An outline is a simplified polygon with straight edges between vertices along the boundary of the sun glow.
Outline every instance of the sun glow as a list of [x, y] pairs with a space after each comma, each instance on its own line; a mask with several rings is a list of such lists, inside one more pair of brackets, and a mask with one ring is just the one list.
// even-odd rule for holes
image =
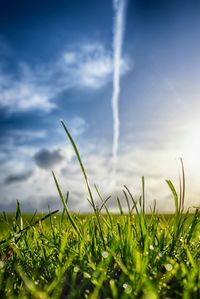
[[187, 166], [188, 170], [192, 172], [194, 177], [198, 175], [199, 174], [200, 176], [200, 123], [195, 123], [191, 125], [187, 131], [187, 136], [185, 136], [183, 151], [183, 158]]

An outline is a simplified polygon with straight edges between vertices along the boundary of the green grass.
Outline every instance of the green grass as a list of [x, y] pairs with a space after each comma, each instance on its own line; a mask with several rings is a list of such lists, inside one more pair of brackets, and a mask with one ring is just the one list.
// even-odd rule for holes
[[155, 205], [149, 215], [145, 214], [145, 183], [142, 177], [141, 196], [136, 200], [125, 185], [123, 189], [127, 204], [128, 213], [125, 213], [118, 198], [119, 215], [113, 215], [106, 206], [109, 199], [103, 199], [97, 187], [95, 189], [102, 203], [101, 207], [95, 204], [93, 193], [90, 187], [88, 179], [77, 148], [70, 134], [64, 124], [62, 123], [75, 151], [88, 189], [89, 201], [93, 209], [93, 215], [77, 215], [70, 213], [67, 203], [69, 199], [63, 196], [58, 180], [53, 172], [54, 178], [60, 199], [63, 205], [62, 214], [57, 214], [57, 211], [50, 212], [46, 215], [33, 215], [23, 216], [18, 201], [15, 215], [3, 215], [0, 224], [2, 233], [0, 241], [0, 298], [111, 298], [144, 298], [148, 299], [161, 298], [200, 298], [200, 236], [199, 232], [200, 214], [198, 209], [192, 214], [184, 210], [185, 188], [185, 175], [182, 161], [182, 173], [180, 177], [180, 189], [178, 194], [170, 180], [166, 181], [172, 193], [172, 200], [174, 200], [175, 211], [173, 215], [167, 216], [157, 214]]

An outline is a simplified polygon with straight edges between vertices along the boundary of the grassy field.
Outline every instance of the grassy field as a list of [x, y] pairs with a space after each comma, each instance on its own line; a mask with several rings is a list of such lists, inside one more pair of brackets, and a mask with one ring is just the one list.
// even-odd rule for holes
[[172, 192], [172, 200], [174, 200], [175, 211], [173, 215], [167, 216], [158, 215], [154, 206], [150, 214], [146, 215], [145, 210], [145, 194], [144, 181], [142, 177], [142, 189], [140, 198], [136, 200], [125, 185], [124, 194], [126, 199], [128, 212], [125, 214], [119, 200], [119, 215], [113, 215], [109, 211], [106, 204], [109, 199], [103, 199], [96, 186], [96, 190], [102, 203], [100, 207], [96, 206], [86, 173], [75, 144], [67, 129], [63, 124], [75, 151], [88, 188], [89, 201], [93, 209], [93, 214], [82, 216], [71, 214], [67, 205], [68, 197], [64, 198], [57, 179], [53, 174], [58, 193], [63, 206], [62, 215], [54, 211], [46, 215], [29, 215], [25, 218], [22, 213], [18, 202], [15, 216], [3, 214], [1, 218], [1, 225], [0, 258], [0, 298], [106, 298], [143, 298], [147, 299], [162, 298], [182, 298], [186, 299], [195, 298], [200, 298], [200, 213], [198, 209], [192, 214], [184, 210], [185, 186], [184, 168], [182, 163], [182, 175], [180, 179], [180, 189], [178, 195], [171, 181], [166, 181]]

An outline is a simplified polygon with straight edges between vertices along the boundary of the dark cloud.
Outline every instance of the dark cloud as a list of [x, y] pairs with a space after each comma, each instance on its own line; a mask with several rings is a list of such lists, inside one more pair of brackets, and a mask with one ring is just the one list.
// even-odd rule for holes
[[15, 183], [22, 182], [28, 179], [32, 174], [32, 172], [30, 171], [28, 172], [20, 173], [16, 174], [12, 174], [6, 177], [4, 181], [5, 183], [6, 184], [10, 184]]
[[61, 153], [60, 149], [55, 150], [51, 151], [50, 151], [46, 149], [42, 149], [38, 151], [34, 156], [35, 163], [41, 168], [44, 169], [49, 169], [51, 168], [62, 161], [64, 158], [64, 157]]

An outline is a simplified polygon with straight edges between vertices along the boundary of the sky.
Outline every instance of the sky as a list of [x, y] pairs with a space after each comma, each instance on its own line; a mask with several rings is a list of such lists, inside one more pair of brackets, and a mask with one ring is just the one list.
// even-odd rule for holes
[[114, 15], [112, 0], [93, 0], [23, 1], [1, 0], [0, 23], [0, 211], [14, 212], [17, 198], [21, 203], [24, 212], [43, 211], [61, 207], [51, 170], [55, 172], [64, 194], [69, 190], [69, 209], [78, 213], [90, 211], [87, 191], [79, 165], [71, 145], [60, 123], [61, 118], [70, 131], [78, 147], [91, 184], [96, 202], [100, 201], [92, 184], [97, 183], [104, 199], [112, 193], [108, 206], [115, 212], [117, 208], [117, 195], [124, 203], [123, 186], [127, 185], [137, 199], [141, 193], [141, 176], [145, 177], [147, 211], [156, 199], [158, 211], [168, 212], [174, 210], [173, 199], [165, 181], [170, 178], [178, 189], [178, 177], [180, 169], [180, 157], [183, 158], [186, 175], [186, 207], [199, 206], [200, 184], [200, 120], [199, 116], [200, 104], [200, 2], [196, 0], [170, 1], [152, 0], [129, 0], [126, 13], [124, 36], [122, 47], [119, 108], [120, 131], [117, 161], [113, 172], [112, 146], [113, 136], [113, 120], [111, 100], [113, 89], [113, 23]]

